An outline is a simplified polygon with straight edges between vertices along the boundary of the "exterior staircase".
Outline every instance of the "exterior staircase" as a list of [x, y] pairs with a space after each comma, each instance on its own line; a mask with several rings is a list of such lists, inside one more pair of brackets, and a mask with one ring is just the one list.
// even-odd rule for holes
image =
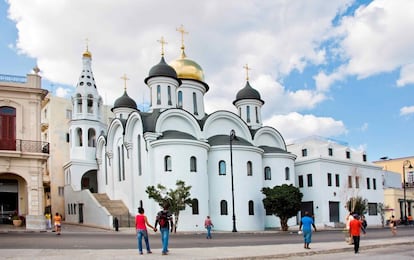
[[135, 223], [134, 217], [129, 214], [129, 210], [128, 209], [125, 205], [122, 200], [110, 200], [106, 193], [93, 193], [94, 196], [98, 202], [101, 206], [106, 208], [111, 215], [112, 215], [114, 219], [115, 217], [118, 218], [119, 223], [119, 227], [132, 227], [136, 224]]

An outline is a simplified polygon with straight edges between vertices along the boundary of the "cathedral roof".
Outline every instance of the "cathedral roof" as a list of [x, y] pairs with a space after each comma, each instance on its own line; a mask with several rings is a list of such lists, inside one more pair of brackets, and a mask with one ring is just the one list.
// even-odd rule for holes
[[144, 81], [146, 83], [150, 78], [159, 76], [163, 76], [172, 78], [177, 79], [177, 73], [174, 68], [166, 63], [164, 58], [163, 55], [159, 63], [151, 68], [148, 76]]
[[169, 131], [164, 131], [162, 136], [161, 136], [157, 139], [184, 139], [193, 140], [197, 140], [195, 137], [187, 133], [179, 131], [171, 130], [167, 130]]
[[[208, 142], [211, 146], [222, 145], [229, 145], [230, 140], [230, 136], [228, 135], [216, 135], [209, 138], [208, 137]], [[251, 143], [242, 138], [238, 137], [232, 141], [233, 145], [240, 145], [249, 146], [253, 146]]]
[[283, 149], [277, 147], [263, 146], [259, 146], [260, 148], [264, 150], [265, 153], [290, 153], [288, 152]]
[[133, 109], [137, 110], [137, 105], [135, 101], [131, 98], [130, 98], [125, 89], [123, 96], [122, 96], [115, 101], [114, 104], [113, 108], [110, 110], [112, 111], [117, 108], [119, 108], [124, 107]]
[[252, 88], [248, 81], [247, 80], [245, 87], [238, 91], [237, 96], [236, 94], [236, 99], [233, 103], [234, 105], [237, 101], [241, 100], [248, 99], [253, 99], [258, 100], [264, 104], [264, 102], [261, 98], [260, 94], [256, 89]]

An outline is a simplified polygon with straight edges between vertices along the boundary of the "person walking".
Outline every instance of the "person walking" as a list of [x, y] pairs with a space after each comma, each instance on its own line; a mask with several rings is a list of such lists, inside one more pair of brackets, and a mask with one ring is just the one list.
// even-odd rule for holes
[[207, 237], [205, 238], [210, 239], [212, 238], [211, 234], [211, 230], [214, 225], [213, 224], [210, 218], [210, 216], [207, 216], [205, 220], [204, 225], [207, 230]]
[[54, 223], [55, 233], [56, 231], [57, 235], [60, 235], [61, 233], [61, 224], [62, 218], [58, 212], [57, 211], [54, 217]]
[[358, 254], [359, 252], [360, 238], [360, 234], [362, 230], [365, 235], [366, 232], [363, 226], [363, 222], [361, 221], [359, 216], [356, 214], [354, 214], [353, 219], [350, 223], [350, 234], [351, 234], [353, 239], [354, 249], [355, 254]]
[[396, 216], [392, 215], [389, 221], [389, 224], [392, 235], [395, 236], [397, 233], [397, 224], [395, 218], [395, 217]]
[[138, 242], [138, 250], [140, 255], [143, 255], [142, 240], [143, 237], [146, 245], [147, 254], [151, 254], [152, 252], [150, 248], [150, 247], [147, 229], [147, 226], [151, 228], [155, 233], [156, 229], [148, 222], [147, 218], [144, 213], [145, 212], [143, 208], [139, 206], [138, 211], [138, 213], [135, 218], [135, 222], [137, 238]]
[[167, 255], [169, 251], [168, 249], [169, 237], [169, 231], [173, 232], [173, 224], [172, 215], [169, 211], [169, 204], [165, 203], [163, 207], [163, 210], [159, 211], [157, 215], [154, 227], [155, 227], [156, 230], [159, 223], [161, 236], [162, 246], [162, 255]]
[[310, 249], [309, 244], [310, 246], [312, 235], [312, 228], [313, 226], [315, 233], [317, 230], [312, 217], [310, 216], [309, 212], [306, 211], [304, 217], [302, 217], [299, 228], [299, 232], [303, 230], [304, 243], [304, 248], [306, 249]]
[[46, 226], [47, 230], [48, 230], [52, 229], [51, 222], [51, 215], [48, 211], [45, 215], [46, 221]]

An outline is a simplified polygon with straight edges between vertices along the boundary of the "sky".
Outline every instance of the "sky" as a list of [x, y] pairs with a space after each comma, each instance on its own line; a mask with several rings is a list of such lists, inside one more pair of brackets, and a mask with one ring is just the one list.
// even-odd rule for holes
[[195, 61], [202, 67], [209, 90], [205, 95], [205, 106], [207, 114], [221, 109], [238, 113], [233, 105], [237, 92], [246, 85], [246, 63], [252, 69], [248, 71], [250, 85], [259, 91], [265, 103], [261, 110], [264, 125], [272, 126], [280, 132], [288, 144], [310, 136], [318, 136], [339, 141], [358, 151], [364, 151], [369, 161], [376, 161], [382, 157], [395, 158], [413, 156], [414, 126], [414, 1], [410, 0], [228, 0], [193, 1], [189, 0], [133, 0], [0, 0], [0, 74], [24, 76], [37, 65], [41, 69], [42, 85], [56, 96], [69, 98], [73, 93], [82, 69], [82, 53], [88, 48], [92, 55], [92, 67], [98, 90], [106, 105], [110, 105], [124, 93], [124, 82], [121, 77], [127, 74], [127, 92], [137, 103], [141, 110], [148, 109], [149, 90], [144, 81], [150, 69], [161, 60], [161, 45], [158, 41], [163, 37], [168, 42], [165, 46], [165, 60], [169, 63], [180, 57], [181, 35], [177, 30], [182, 24], [188, 33], [183, 36], [186, 56]]

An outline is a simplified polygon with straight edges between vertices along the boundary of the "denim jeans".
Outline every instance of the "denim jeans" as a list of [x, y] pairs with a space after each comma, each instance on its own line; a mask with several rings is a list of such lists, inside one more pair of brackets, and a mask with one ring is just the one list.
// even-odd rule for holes
[[206, 227], [207, 231], [207, 238], [211, 238], [211, 228], [213, 227], [209, 226], [208, 226]]
[[139, 252], [142, 252], [142, 238], [144, 237], [147, 252], [151, 251], [150, 248], [148, 237], [148, 235], [147, 230], [143, 230], [139, 229], [137, 230], [138, 248]]
[[167, 253], [168, 251], [169, 235], [169, 229], [168, 227], [166, 228], [160, 228], [161, 237], [162, 243], [162, 251], [163, 253]]

